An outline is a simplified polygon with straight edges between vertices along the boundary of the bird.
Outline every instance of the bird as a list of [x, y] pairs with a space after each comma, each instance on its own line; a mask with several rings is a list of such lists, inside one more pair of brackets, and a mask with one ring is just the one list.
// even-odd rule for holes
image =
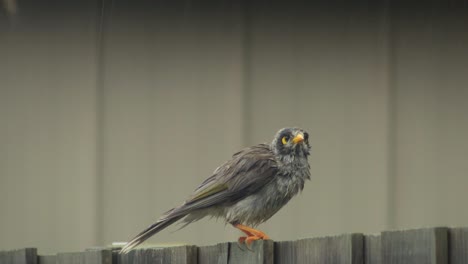
[[270, 144], [262, 143], [245, 148], [234, 154], [231, 159], [215, 169], [211, 176], [204, 180], [181, 205], [171, 209], [165, 213], [153, 224], [149, 226], [137, 235], [121, 249], [120, 254], [125, 254], [155, 234], [172, 224], [181, 220], [182, 227], [207, 216], [222, 218], [229, 224], [243, 232], [245, 236], [239, 237], [238, 242], [249, 246], [254, 240], [268, 240], [270, 236], [254, 228], [269, 219], [285, 205], [289, 202], [291, 198], [302, 191], [306, 180], [310, 180], [310, 166], [307, 159], [310, 154], [309, 134], [301, 128], [295, 127], [288, 127], [278, 130]]

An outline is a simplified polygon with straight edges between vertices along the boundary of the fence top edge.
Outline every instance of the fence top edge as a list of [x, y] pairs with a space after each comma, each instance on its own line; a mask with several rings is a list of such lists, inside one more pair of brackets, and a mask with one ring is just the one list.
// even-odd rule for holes
[[430, 232], [447, 231], [451, 229], [451, 228], [443, 226], [440, 226], [436, 227], [432, 227], [414, 228], [390, 230], [382, 231], [381, 234], [387, 234], [402, 233], [421, 232]]
[[[339, 239], [372, 238], [396, 234], [426, 232], [433, 232], [437, 234], [442, 234], [439, 232], [468, 232], [468, 227], [459, 226], [455, 227], [439, 226], [435, 227], [410, 228], [404, 229], [386, 230], [379, 233], [368, 234], [360, 233], [347, 233], [335, 235], [329, 235], [306, 238], [300, 238], [293, 240], [271, 241], [267, 243], [274, 243], [274, 245], [279, 245], [283, 243], [293, 243], [301, 241], [320, 240], [332, 239], [330, 240]], [[178, 248], [195, 248], [219, 246], [228, 245], [232, 243], [238, 243], [234, 241], [230, 241], [209, 245], [200, 245], [202, 246], [187, 244], [147, 245], [134, 250], [161, 250], [168, 249], [172, 250]], [[37, 255], [40, 256], [56, 256], [66, 254], [76, 254], [90, 252], [109, 251], [114, 252], [121, 249], [121, 245], [110, 245], [108, 246], [87, 248], [83, 251], [59, 252], [55, 254]], [[0, 250], [0, 254], [13, 254], [23, 252], [27, 254], [37, 254], [37, 247], [26, 247], [24, 248], [14, 249]]]

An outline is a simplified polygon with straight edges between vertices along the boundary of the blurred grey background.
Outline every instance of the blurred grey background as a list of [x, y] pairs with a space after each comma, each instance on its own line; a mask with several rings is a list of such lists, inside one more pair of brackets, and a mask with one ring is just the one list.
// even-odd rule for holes
[[[468, 3], [436, 1], [412, 5], [405, 1], [290, 1], [279, 3], [268, 1], [51, 1], [1, 0], [0, 15], [0, 249], [36, 246], [42, 252], [72, 251], [129, 239], [168, 209], [182, 202], [200, 182], [233, 153], [245, 146], [270, 141], [277, 130], [285, 126], [301, 126], [310, 132], [312, 148], [310, 161], [313, 177], [302, 194], [294, 199], [267, 223], [259, 227], [277, 241], [352, 232], [374, 233], [382, 230], [437, 226], [467, 226], [468, 220], [468, 91]], [[173, 227], [151, 239], [150, 243], [185, 243], [203, 245], [236, 240], [240, 233], [221, 221], [203, 220], [178, 231]]]

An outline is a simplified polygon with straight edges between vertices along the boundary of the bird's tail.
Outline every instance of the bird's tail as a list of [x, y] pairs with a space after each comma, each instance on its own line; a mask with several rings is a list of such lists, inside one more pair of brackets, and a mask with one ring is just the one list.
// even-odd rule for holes
[[158, 221], [147, 228], [141, 232], [121, 249], [120, 254], [125, 254], [146, 240], [153, 235], [157, 233], [172, 224], [185, 216], [186, 215], [180, 215], [171, 217], [170, 216], [159, 219]]

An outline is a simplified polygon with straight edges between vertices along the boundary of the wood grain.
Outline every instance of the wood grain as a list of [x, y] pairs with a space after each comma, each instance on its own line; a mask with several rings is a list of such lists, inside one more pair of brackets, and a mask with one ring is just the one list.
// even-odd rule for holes
[[0, 264], [36, 264], [37, 262], [37, 249], [35, 248], [25, 248], [23, 249], [6, 251], [0, 252]]
[[450, 264], [464, 264], [468, 263], [468, 228], [453, 228], [449, 229], [449, 256]]
[[228, 263], [229, 251], [229, 243], [220, 243], [220, 244], [209, 246], [203, 246], [198, 248], [198, 263], [211, 264], [226, 264]]
[[194, 246], [178, 246], [180, 247], [161, 248], [157, 248], [139, 249], [133, 250], [128, 253], [123, 255], [119, 255], [119, 264], [137, 264], [156, 263], [191, 264], [197, 264], [197, 248]]
[[366, 235], [364, 238], [364, 263], [369, 264], [380, 264], [382, 263], [381, 250], [381, 236], [379, 235]]
[[268, 264], [273, 263], [274, 251], [274, 244], [272, 240], [260, 240], [252, 242], [250, 250], [243, 245], [241, 245], [236, 242], [231, 242], [229, 245], [229, 253], [228, 264], [255, 264], [253, 263], [262, 264]]
[[279, 264], [294, 263], [341, 263], [358, 264], [363, 263], [363, 234], [347, 234], [339, 236], [305, 239], [289, 242], [277, 242], [275, 246], [275, 263]]
[[447, 239], [448, 235], [447, 228], [439, 227], [441, 228], [431, 228], [400, 231], [392, 231], [382, 232], [382, 264], [410, 264], [414, 263], [437, 264], [448, 264], [448, 243]]

